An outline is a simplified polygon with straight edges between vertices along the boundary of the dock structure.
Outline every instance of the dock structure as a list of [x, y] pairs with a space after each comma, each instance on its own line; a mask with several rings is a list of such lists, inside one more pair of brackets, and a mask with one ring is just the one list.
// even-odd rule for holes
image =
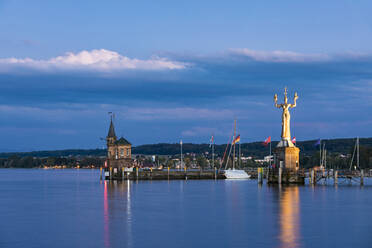
[[140, 168], [122, 168], [122, 171], [115, 169], [109, 168], [105, 168], [101, 170], [101, 178], [107, 180], [191, 180], [214, 179], [224, 179], [226, 178], [223, 172], [218, 170], [189, 170], [185, 169], [181, 170], [172, 170], [168, 169], [164, 170], [144, 170]]
[[[356, 182], [362, 186], [364, 182], [365, 175], [364, 170], [359, 167], [359, 138], [353, 151], [357, 153], [357, 165], [353, 167], [351, 162], [349, 170], [338, 170], [328, 169], [322, 166], [316, 169], [312, 168], [307, 171], [300, 167], [299, 162], [299, 149], [292, 140], [290, 135], [289, 120], [290, 118], [288, 109], [296, 106], [297, 94], [296, 92], [293, 104], [288, 104], [287, 91], [285, 88], [285, 95], [284, 104], [277, 104], [277, 97], [275, 94], [275, 106], [279, 108], [283, 108], [282, 125], [282, 138], [278, 145], [274, 151], [274, 164], [266, 168], [246, 168], [245, 170], [251, 179], [257, 179], [258, 184], [262, 184], [265, 178], [268, 184], [277, 184], [281, 185], [292, 184], [305, 184], [305, 179], [309, 178], [309, 185], [324, 184], [331, 182], [335, 185]], [[131, 158], [131, 143], [122, 137], [118, 139], [116, 135], [112, 115], [111, 117], [109, 130], [106, 138], [107, 144], [107, 159], [104, 166], [100, 168], [100, 180], [193, 180], [210, 179], [208, 180], [226, 179], [225, 172], [216, 168], [207, 170], [199, 169], [191, 169], [184, 167], [179, 170], [167, 168], [165, 169], [142, 168]]]
[[330, 184], [330, 183], [335, 185], [346, 184], [358, 184], [362, 186], [364, 185], [364, 180], [366, 176], [363, 169], [359, 170], [348, 170], [346, 169], [342, 170], [324, 169], [318, 170], [310, 169], [308, 173], [309, 180], [309, 184], [311, 185], [322, 184], [320, 185]]
[[177, 180], [210, 179], [225, 179], [225, 176], [222, 170], [215, 169], [205, 170], [189, 169], [184, 167], [180, 170], [172, 170], [169, 168], [163, 170], [150, 168], [141, 168], [135, 163], [131, 157], [131, 143], [123, 137], [118, 139], [115, 132], [112, 112], [108, 134], [106, 138], [107, 146], [107, 158], [104, 167], [101, 167], [100, 172], [100, 179], [109, 180]]
[[270, 184], [297, 184], [301, 185], [305, 184], [305, 174], [304, 170], [296, 170], [288, 169], [280, 167], [281, 168], [270, 168], [268, 169], [267, 178], [267, 183]]

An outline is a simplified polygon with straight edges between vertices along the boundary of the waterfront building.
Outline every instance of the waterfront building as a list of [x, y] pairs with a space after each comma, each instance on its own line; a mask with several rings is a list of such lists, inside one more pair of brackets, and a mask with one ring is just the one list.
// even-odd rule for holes
[[107, 166], [110, 167], [115, 168], [130, 167], [133, 165], [133, 161], [131, 157], [132, 156], [131, 151], [131, 143], [123, 137], [117, 138], [114, 125], [112, 118], [111, 119], [109, 130], [106, 138], [107, 144]]

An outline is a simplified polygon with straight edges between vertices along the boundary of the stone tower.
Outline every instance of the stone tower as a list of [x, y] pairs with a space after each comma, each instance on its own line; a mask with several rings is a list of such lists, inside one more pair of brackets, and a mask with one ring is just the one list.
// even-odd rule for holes
[[124, 138], [122, 137], [118, 139], [115, 133], [114, 123], [111, 117], [110, 125], [107, 137], [106, 136], [107, 146], [107, 163], [109, 167], [117, 168], [126, 167], [131, 167], [132, 165], [131, 152], [131, 143]]

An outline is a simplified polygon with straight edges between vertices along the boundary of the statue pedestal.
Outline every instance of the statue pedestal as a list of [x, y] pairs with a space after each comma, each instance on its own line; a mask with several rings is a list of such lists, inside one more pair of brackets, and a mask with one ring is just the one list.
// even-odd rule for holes
[[269, 169], [268, 178], [268, 184], [304, 184], [305, 178], [304, 171], [299, 169], [299, 155], [300, 149], [294, 146], [290, 140], [282, 140], [275, 149], [274, 152], [275, 157], [274, 161], [275, 167]]
[[284, 168], [288, 170], [298, 170], [299, 168], [299, 155], [300, 149], [297, 147], [292, 146], [294, 147], [277, 147], [274, 152], [276, 163], [275, 161], [276, 166]]

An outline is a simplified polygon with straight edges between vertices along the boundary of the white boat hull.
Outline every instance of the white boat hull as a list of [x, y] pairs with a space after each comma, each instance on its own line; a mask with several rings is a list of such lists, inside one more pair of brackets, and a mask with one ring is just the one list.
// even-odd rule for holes
[[247, 174], [244, 170], [233, 170], [229, 169], [224, 171], [224, 176], [225, 174], [226, 179], [249, 179], [251, 176]]

